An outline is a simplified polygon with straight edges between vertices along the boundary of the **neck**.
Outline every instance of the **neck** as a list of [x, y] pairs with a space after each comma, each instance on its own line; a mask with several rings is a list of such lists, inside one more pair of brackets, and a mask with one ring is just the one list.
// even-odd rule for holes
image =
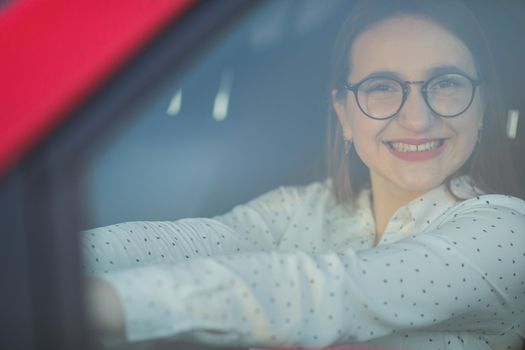
[[390, 219], [399, 208], [407, 204], [414, 199], [423, 194], [419, 192], [407, 192], [391, 185], [389, 186], [383, 181], [379, 181], [372, 176], [371, 179], [372, 203], [372, 209], [376, 225], [376, 244], [378, 243]]

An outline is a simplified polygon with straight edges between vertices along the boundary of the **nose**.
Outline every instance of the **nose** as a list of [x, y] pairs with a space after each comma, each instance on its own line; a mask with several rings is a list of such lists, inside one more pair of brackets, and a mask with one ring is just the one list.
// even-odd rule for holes
[[396, 119], [405, 129], [418, 133], [424, 132], [433, 126], [437, 119], [426, 103], [423, 96], [422, 92], [418, 89], [411, 86], [407, 86], [408, 90], [407, 93], [408, 95]]

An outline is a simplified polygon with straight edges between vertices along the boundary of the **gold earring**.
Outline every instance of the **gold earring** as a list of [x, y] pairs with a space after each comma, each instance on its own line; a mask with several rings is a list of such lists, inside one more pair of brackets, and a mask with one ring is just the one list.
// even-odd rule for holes
[[345, 138], [344, 141], [344, 145], [345, 155], [348, 155], [352, 146], [354, 140]]

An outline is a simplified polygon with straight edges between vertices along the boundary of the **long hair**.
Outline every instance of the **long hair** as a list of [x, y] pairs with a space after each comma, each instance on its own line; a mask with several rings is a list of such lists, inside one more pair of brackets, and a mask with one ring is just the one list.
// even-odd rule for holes
[[[479, 141], [470, 157], [462, 167], [446, 179], [446, 184], [450, 192], [454, 195], [449, 182], [458, 175], [468, 175], [476, 187], [487, 193], [498, 193], [519, 196], [515, 172], [510, 154], [510, 144], [505, 134], [505, 115], [502, 109], [501, 94], [492, 54], [483, 30], [478, 20], [469, 8], [460, 0], [361, 0], [353, 8], [350, 15], [343, 24], [336, 39], [333, 55], [329, 89], [337, 91], [336, 98], [344, 98], [342, 85], [346, 82], [350, 67], [350, 51], [355, 40], [359, 35], [371, 27], [389, 18], [405, 15], [414, 15], [428, 18], [442, 26], [462, 41], [470, 51], [475, 61], [476, 68], [483, 82], [483, 89], [486, 106], [482, 129]], [[328, 165], [335, 196], [340, 203], [352, 204], [360, 191], [370, 186], [369, 170], [359, 157], [353, 146], [349, 154], [345, 154], [343, 134], [334, 109], [330, 104], [329, 110], [328, 141]]]

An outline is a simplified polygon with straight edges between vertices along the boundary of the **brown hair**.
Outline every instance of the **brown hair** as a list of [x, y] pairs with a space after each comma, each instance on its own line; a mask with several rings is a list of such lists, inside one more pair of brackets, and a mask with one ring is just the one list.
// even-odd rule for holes
[[[350, 64], [350, 50], [357, 36], [375, 24], [390, 18], [403, 15], [414, 15], [428, 18], [441, 25], [461, 40], [472, 53], [479, 76], [483, 81], [483, 90], [486, 106], [480, 140], [467, 162], [456, 172], [447, 178], [446, 184], [451, 194], [450, 182], [452, 178], [461, 175], [469, 175], [475, 186], [487, 193], [518, 195], [516, 178], [510, 154], [510, 145], [505, 134], [505, 123], [498, 80], [489, 46], [481, 25], [473, 13], [459, 0], [361, 0], [354, 7], [350, 15], [343, 24], [336, 39], [332, 63], [332, 73], [330, 77], [330, 91], [337, 90], [337, 98], [344, 98], [341, 88], [349, 74]], [[335, 194], [339, 202], [352, 204], [357, 195], [361, 190], [370, 186], [368, 169], [352, 146], [349, 154], [345, 154], [342, 130], [332, 106], [330, 105], [328, 135], [329, 149], [328, 164]]]

